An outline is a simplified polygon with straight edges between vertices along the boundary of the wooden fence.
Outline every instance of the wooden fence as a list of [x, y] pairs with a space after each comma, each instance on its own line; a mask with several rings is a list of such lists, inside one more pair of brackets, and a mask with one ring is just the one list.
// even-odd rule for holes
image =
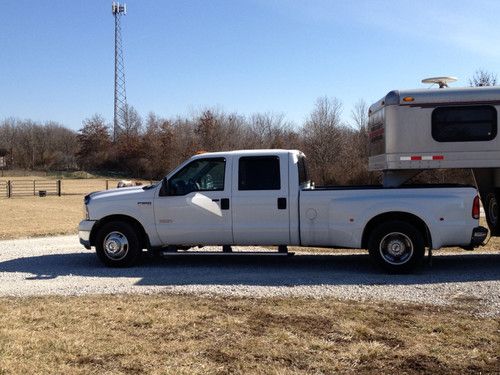
[[8, 181], [0, 181], [0, 197], [8, 197], [10, 196], [9, 191], [10, 191], [9, 188]]
[[54, 195], [61, 196], [61, 180], [10, 180], [6, 181], [0, 181], [0, 196], [6, 197], [8, 198], [16, 196], [41, 196]]

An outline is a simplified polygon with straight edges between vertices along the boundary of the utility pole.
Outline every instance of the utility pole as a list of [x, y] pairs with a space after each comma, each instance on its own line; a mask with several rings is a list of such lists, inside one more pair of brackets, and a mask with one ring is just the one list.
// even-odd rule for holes
[[114, 74], [114, 110], [113, 133], [113, 142], [115, 142], [121, 129], [127, 128], [128, 118], [128, 109], [126, 96], [125, 75], [124, 60], [123, 55], [121, 29], [121, 25], [120, 21], [122, 16], [126, 14], [126, 4], [121, 4], [117, 2], [112, 2], [112, 13], [114, 17], [115, 25], [115, 51]]

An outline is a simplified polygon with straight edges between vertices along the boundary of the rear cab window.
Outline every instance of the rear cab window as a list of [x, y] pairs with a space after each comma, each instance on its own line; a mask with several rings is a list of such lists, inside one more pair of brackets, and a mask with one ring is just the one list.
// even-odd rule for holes
[[280, 165], [280, 160], [278, 156], [248, 156], [239, 158], [238, 181], [238, 190], [242, 191], [257, 190], [281, 190]]

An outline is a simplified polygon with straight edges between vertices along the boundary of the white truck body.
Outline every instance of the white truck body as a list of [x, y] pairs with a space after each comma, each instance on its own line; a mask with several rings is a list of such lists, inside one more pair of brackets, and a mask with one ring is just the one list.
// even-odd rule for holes
[[[105, 222], [125, 220], [134, 225], [144, 238], [143, 248], [160, 248], [168, 245], [187, 247], [209, 245], [285, 245], [319, 247], [367, 248], [371, 229], [386, 219], [408, 221], [420, 229], [428, 247], [435, 249], [446, 246], [466, 246], [477, 245], [474, 240], [478, 226], [478, 216], [472, 214], [477, 193], [475, 188], [465, 186], [384, 188], [380, 186], [317, 188], [312, 187], [305, 174], [305, 156], [298, 150], [245, 150], [241, 151], [206, 153], [194, 156], [174, 170], [161, 182], [148, 187], [125, 188], [93, 193], [86, 197], [87, 218], [79, 224], [80, 241], [87, 247], [99, 245], [97, 233]], [[194, 181], [179, 178], [190, 174], [194, 170], [197, 174]], [[203, 168], [208, 168], [209, 173], [204, 173]]]

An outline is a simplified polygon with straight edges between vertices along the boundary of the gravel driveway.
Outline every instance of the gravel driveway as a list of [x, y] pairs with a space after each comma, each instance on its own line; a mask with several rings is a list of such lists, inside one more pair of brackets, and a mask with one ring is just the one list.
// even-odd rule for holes
[[161, 292], [263, 297], [274, 296], [304, 296], [317, 298], [326, 297], [362, 300], [370, 299], [404, 302], [420, 302], [440, 305], [451, 304], [466, 304], [473, 307], [479, 314], [500, 316], [500, 252], [445, 253], [435, 252], [432, 266], [426, 265], [415, 275], [387, 275], [373, 268], [368, 256], [359, 252], [311, 255], [307, 253], [298, 253], [292, 257], [267, 257], [181, 256], [165, 259], [146, 258], [141, 266], [125, 269], [109, 269], [101, 265], [93, 251], [89, 251], [80, 246], [76, 235], [0, 241], [0, 296], [25, 296], [54, 294], [69, 295], [108, 293], [152, 293]]

